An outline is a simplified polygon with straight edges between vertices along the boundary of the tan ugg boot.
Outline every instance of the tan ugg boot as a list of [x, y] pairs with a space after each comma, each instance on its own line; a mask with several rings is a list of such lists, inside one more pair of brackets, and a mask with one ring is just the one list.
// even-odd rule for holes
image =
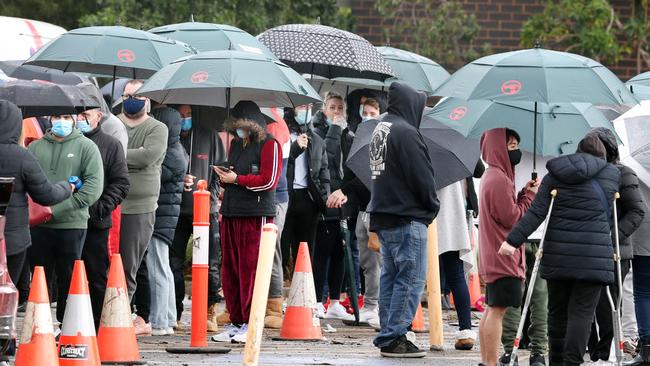
[[264, 324], [266, 328], [273, 329], [279, 329], [282, 327], [283, 317], [282, 307], [283, 303], [283, 298], [269, 298], [267, 302], [266, 315], [264, 320]]
[[222, 325], [226, 325], [231, 323], [230, 319], [230, 315], [227, 309], [228, 308], [224, 308], [224, 311], [220, 314], [217, 317], [217, 323]]
[[217, 314], [217, 310], [218, 304], [215, 303], [208, 308], [207, 321], [207, 331], [210, 332], [218, 332], [219, 328], [218, 327]]

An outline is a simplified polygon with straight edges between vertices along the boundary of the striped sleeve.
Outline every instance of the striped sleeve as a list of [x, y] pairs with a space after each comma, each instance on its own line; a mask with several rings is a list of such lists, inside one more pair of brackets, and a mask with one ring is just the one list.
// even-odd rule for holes
[[245, 187], [252, 191], [258, 192], [271, 190], [276, 188], [282, 169], [282, 154], [280, 144], [274, 139], [269, 139], [262, 148], [260, 162], [260, 170], [259, 174], [238, 175], [236, 181], [238, 185]]

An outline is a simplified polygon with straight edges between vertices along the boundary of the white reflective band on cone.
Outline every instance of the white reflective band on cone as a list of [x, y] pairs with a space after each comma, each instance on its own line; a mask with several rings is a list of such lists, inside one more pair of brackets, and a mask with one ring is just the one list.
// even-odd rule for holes
[[28, 302], [25, 315], [20, 341], [21, 344], [25, 344], [30, 343], [33, 334], [53, 334], [53, 329], [50, 304], [48, 303], [40, 303], [36, 304], [32, 302]]
[[104, 306], [101, 314], [100, 325], [103, 327], [117, 327], [124, 328], [132, 326], [132, 321], [130, 309], [130, 305], [127, 292], [123, 289], [117, 288], [107, 288], [104, 302]]
[[295, 271], [292, 284], [287, 302], [288, 306], [316, 308], [316, 298], [314, 281], [312, 273], [296, 272]]
[[90, 296], [86, 294], [85, 295], [77, 294], [69, 294], [67, 300], [66, 305], [66, 309], [62, 325], [61, 332], [62, 336], [75, 336], [79, 335], [84, 336], [96, 336], [91, 305]]
[[208, 265], [209, 251], [209, 226], [194, 226], [193, 235], [193, 259], [192, 264], [204, 265]]

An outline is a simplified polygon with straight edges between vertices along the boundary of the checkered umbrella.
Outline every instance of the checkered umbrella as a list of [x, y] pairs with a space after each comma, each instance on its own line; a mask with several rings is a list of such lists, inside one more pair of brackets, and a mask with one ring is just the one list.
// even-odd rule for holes
[[394, 75], [391, 69], [382, 56], [373, 45], [363, 38], [355, 34], [327, 26], [312, 24], [291, 24], [272, 28], [259, 35], [258, 39], [265, 45], [281, 60], [301, 74], [318, 75], [330, 79], [338, 77], [344, 77], [370, 79], [382, 81]]

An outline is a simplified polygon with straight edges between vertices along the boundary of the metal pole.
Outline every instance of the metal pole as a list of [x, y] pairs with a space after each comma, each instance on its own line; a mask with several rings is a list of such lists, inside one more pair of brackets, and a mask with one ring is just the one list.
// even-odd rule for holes
[[623, 362], [623, 354], [622, 329], [620, 316], [620, 312], [623, 294], [621, 265], [620, 246], [618, 230], [618, 222], [617, 205], [616, 201], [620, 198], [620, 193], [616, 191], [614, 202], [613, 200], [614, 234], [615, 243], [614, 247], [615, 274], [615, 279], [617, 287], [617, 294], [618, 296], [614, 302], [610, 289], [611, 285], [606, 288], [609, 303], [612, 310], [612, 316], [615, 346], [616, 365], [621, 366]]
[[113, 105], [115, 102], [114, 94], [115, 90], [116, 74], [116, 66], [114, 66], [113, 69], [113, 75], [111, 98], [111, 113], [112, 111]]
[[533, 158], [533, 171], [531, 175], [532, 179], [535, 180], [537, 179], [536, 161], [537, 153], [537, 130], [538, 120], [537, 122], [538, 117], [537, 115], [538, 105], [536, 101], [534, 104], [534, 125]]
[[542, 257], [543, 257], [543, 249], [547, 230], [554, 204], [554, 201], [557, 195], [557, 190], [551, 190], [551, 201], [544, 225], [544, 230], [536, 256], [535, 262], [531, 274], [531, 276], [520, 320], [511, 355], [509, 366], [513, 366], [517, 362], [517, 353], [522, 335], [525, 322], [533, 292]]

